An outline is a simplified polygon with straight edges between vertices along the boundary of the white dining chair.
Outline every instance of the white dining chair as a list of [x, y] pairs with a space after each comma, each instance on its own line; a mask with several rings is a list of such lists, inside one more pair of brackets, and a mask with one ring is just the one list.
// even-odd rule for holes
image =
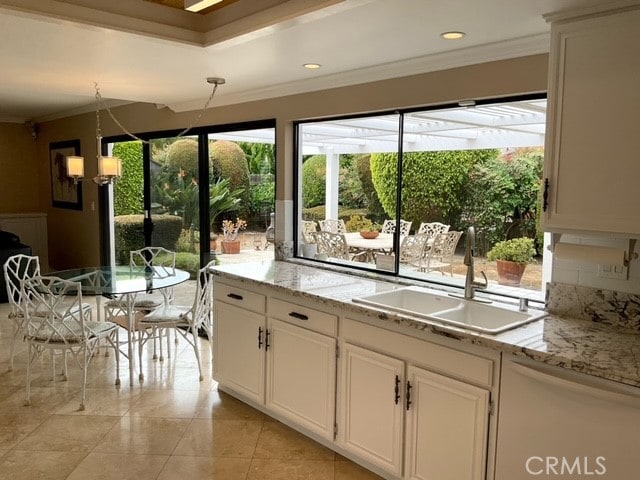
[[[160, 247], [143, 247], [145, 248], [130, 251], [130, 269], [149, 269], [154, 278], [166, 277], [175, 275], [176, 252]], [[172, 304], [174, 300], [174, 291], [172, 287], [159, 290], [136, 294], [133, 300], [133, 310], [132, 315], [135, 319], [138, 312], [144, 314], [160, 307]], [[105, 303], [105, 318], [116, 323], [123, 328], [129, 329], [129, 314], [126, 298], [118, 297]], [[156, 342], [154, 342], [154, 350], [153, 359], [164, 360], [162, 341], [162, 336], [166, 333], [167, 349], [167, 356], [170, 357], [170, 341], [168, 332], [161, 330], [155, 332], [159, 342], [159, 357], [156, 348]], [[138, 329], [136, 321], [133, 327], [134, 332]], [[132, 336], [128, 341], [136, 339]], [[174, 342], [178, 343], [177, 335]], [[127, 355], [124, 351], [120, 352]]]
[[[383, 224], [381, 231], [381, 233], [387, 233], [391, 234], [395, 233], [396, 225], [396, 221], [391, 219], [386, 219]], [[411, 221], [401, 220], [400, 221], [400, 235], [403, 236], [409, 235], [412, 223]]]
[[212, 294], [213, 276], [210, 271], [211, 267], [215, 266], [216, 261], [214, 260], [199, 270], [193, 304], [188, 306], [168, 304], [154, 310], [140, 319], [140, 337], [138, 341], [140, 373], [139, 380], [144, 381], [142, 356], [144, 345], [155, 337], [155, 332], [158, 328], [165, 329], [172, 329], [179, 334], [193, 347], [199, 371], [199, 380], [203, 381], [203, 377], [198, 342], [198, 333], [200, 329], [204, 330], [211, 345], [213, 344], [212, 307]]
[[450, 226], [439, 222], [422, 222], [418, 230], [418, 233], [428, 233], [431, 237], [435, 237], [438, 233], [444, 233], [450, 230]]
[[419, 270], [424, 272], [428, 272], [434, 270], [438, 270], [444, 276], [444, 269], [448, 268], [450, 276], [453, 276], [453, 256], [462, 233], [457, 231], [450, 231], [448, 232], [440, 233], [435, 236], [432, 244], [428, 247], [428, 252], [425, 258], [421, 259]]
[[[3, 273], [5, 281], [10, 308], [8, 317], [13, 323], [13, 331], [10, 346], [10, 358], [9, 371], [14, 370], [14, 362], [16, 343], [18, 338], [24, 335], [24, 326], [26, 321], [24, 287], [24, 282], [28, 279], [35, 277], [40, 276], [40, 265], [38, 256], [32, 256], [21, 254], [17, 254], [8, 258], [3, 265]], [[87, 315], [92, 316], [92, 306], [87, 303], [82, 303], [80, 307], [85, 310]], [[45, 312], [30, 304], [29, 308], [36, 308], [31, 313], [35, 315], [41, 315]], [[55, 357], [52, 355], [52, 374], [55, 379]], [[66, 309], [67, 306], [61, 305], [57, 308]], [[66, 363], [64, 374], [66, 375]]]
[[320, 226], [320, 231], [327, 231], [333, 233], [343, 234], [347, 232], [345, 221], [341, 219], [336, 220], [334, 219], [325, 219], [318, 222]]
[[425, 256], [427, 251], [427, 245], [430, 235], [426, 233], [419, 233], [403, 237], [400, 248], [400, 262], [414, 266], [419, 267], [421, 262]]
[[33, 369], [43, 352], [47, 350], [62, 351], [66, 357], [69, 352], [82, 372], [82, 388], [80, 410], [85, 409], [87, 371], [94, 353], [102, 340], [106, 340], [115, 351], [116, 363], [116, 386], [120, 386], [119, 369], [119, 349], [117, 343], [117, 325], [108, 321], [98, 322], [92, 321], [86, 309], [82, 307], [82, 291], [80, 282], [73, 282], [50, 276], [37, 276], [24, 280], [23, 285], [23, 300], [25, 316], [24, 334], [28, 347], [26, 390], [26, 405], [31, 405], [31, 380]]
[[350, 259], [349, 248], [344, 234], [338, 233], [334, 233], [322, 230], [314, 234], [318, 245], [318, 253], [323, 253], [330, 257], [348, 260]]
[[315, 243], [315, 239], [314, 235], [317, 230], [317, 225], [315, 221], [308, 221], [302, 220], [301, 222], [302, 230], [301, 228], [302, 238], [305, 244], [310, 244]]

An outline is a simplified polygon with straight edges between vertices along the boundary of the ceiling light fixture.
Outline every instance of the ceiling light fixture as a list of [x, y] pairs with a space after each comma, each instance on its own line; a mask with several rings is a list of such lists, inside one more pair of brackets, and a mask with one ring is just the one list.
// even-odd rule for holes
[[303, 66], [304, 68], [314, 70], [312, 69], [317, 69], [321, 68], [321, 64], [315, 63], [307, 63], [303, 64]]
[[[102, 134], [100, 124], [100, 111], [101, 107], [107, 111], [110, 117], [123, 132], [133, 139], [147, 144], [150, 142], [141, 138], [132, 133], [124, 127], [120, 121], [116, 119], [110, 109], [106, 104], [101, 94], [97, 82], [95, 82], [96, 114], [96, 140], [98, 175], [92, 179], [96, 184], [100, 185], [113, 184], [122, 174], [122, 164], [121, 160], [115, 157], [107, 156], [102, 156]], [[78, 156], [67, 156], [66, 161], [67, 175], [77, 184], [78, 180], [84, 178], [84, 157]], [[175, 137], [181, 137], [191, 130], [195, 124], [200, 119], [212, 100], [219, 85], [226, 83], [225, 78], [215, 77], [207, 77], [207, 82], [213, 86], [211, 93], [206, 102], [191, 124]]]
[[184, 0], [184, 9], [193, 12], [197, 12], [221, 2], [223, 0]]
[[448, 31], [440, 34], [441, 37], [448, 40], [457, 40], [462, 38], [467, 34], [461, 31]]

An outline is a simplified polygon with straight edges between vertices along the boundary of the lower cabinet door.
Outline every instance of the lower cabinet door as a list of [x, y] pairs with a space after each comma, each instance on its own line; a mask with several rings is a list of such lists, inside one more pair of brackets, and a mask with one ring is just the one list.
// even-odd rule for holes
[[425, 480], [480, 480], [485, 478], [489, 407], [489, 391], [410, 365], [407, 370], [406, 464], [405, 469], [405, 478]]
[[268, 329], [267, 372], [267, 386], [266, 405], [270, 410], [290, 419], [299, 425], [312, 431], [325, 438], [332, 440], [335, 420], [336, 345], [336, 339], [274, 319], [269, 318]]
[[339, 442], [348, 450], [365, 460], [396, 476], [400, 476], [402, 472], [403, 390], [403, 378], [404, 362], [400, 360], [349, 344], [345, 343], [341, 353], [341, 383], [340, 408], [341, 412]]
[[235, 391], [260, 404], [264, 403], [265, 339], [265, 316], [221, 302], [216, 301], [214, 310], [215, 314], [215, 320], [214, 379], [223, 386], [227, 386]]

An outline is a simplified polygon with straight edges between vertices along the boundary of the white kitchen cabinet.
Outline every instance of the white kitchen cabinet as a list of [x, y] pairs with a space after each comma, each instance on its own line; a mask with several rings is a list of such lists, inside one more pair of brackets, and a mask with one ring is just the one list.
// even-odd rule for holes
[[366, 461], [399, 477], [402, 473], [403, 417], [404, 361], [347, 343], [344, 343], [341, 355], [341, 395], [340, 402], [342, 415], [339, 424], [343, 430], [341, 437], [345, 448]]
[[341, 382], [338, 397], [340, 411], [338, 443], [347, 451], [397, 478], [428, 480], [432, 479], [445, 480], [482, 480], [487, 478], [487, 461], [489, 449], [490, 403], [492, 389], [495, 385], [495, 361], [347, 319], [343, 319], [341, 333], [344, 340], [339, 361]]
[[264, 347], [265, 335], [265, 316], [221, 301], [216, 300], [214, 304], [215, 314], [215, 322], [214, 377], [220, 384], [228, 387], [257, 403], [264, 403], [265, 351]]
[[269, 317], [268, 322], [266, 407], [327, 439], [333, 439], [335, 417], [336, 339]]
[[215, 301], [214, 306], [215, 318], [214, 377], [223, 389], [228, 389], [259, 405], [263, 405], [267, 411], [325, 439], [333, 442], [335, 418], [336, 352], [337, 316], [275, 298], [268, 298], [263, 294], [217, 281], [214, 289]]
[[413, 366], [409, 366], [407, 372], [407, 390], [405, 402], [407, 406], [406, 431], [406, 456], [405, 478], [415, 480], [433, 479], [444, 480], [480, 480], [485, 478], [489, 412], [489, 392], [484, 389]]
[[637, 182], [640, 177], [640, 136], [638, 132], [638, 114], [640, 107], [640, 11], [636, 9], [577, 20], [552, 18], [549, 87], [545, 157], [545, 179], [546, 183], [543, 220], [544, 230], [558, 232], [583, 232], [604, 233], [640, 237], [640, 212], [637, 207]]

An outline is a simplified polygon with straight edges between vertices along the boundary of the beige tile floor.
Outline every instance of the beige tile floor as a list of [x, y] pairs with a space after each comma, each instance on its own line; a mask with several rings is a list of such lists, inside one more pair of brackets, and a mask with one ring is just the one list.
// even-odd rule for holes
[[[206, 479], [367, 480], [380, 478], [366, 470], [256, 410], [219, 391], [211, 376], [211, 355], [209, 342], [200, 340], [205, 380], [199, 383], [193, 350], [183, 340], [171, 353], [171, 357], [163, 362], [153, 361], [150, 354], [143, 359], [144, 383], [134, 382], [134, 387], [129, 387], [127, 359], [122, 358], [121, 368], [122, 388], [115, 389], [115, 356], [98, 355], [93, 358], [88, 374], [86, 410], [78, 412], [81, 376], [79, 368], [70, 363], [68, 381], [52, 380], [49, 356], [37, 364], [32, 385], [32, 406], [24, 406], [26, 373], [26, 347], [19, 343], [14, 372], [8, 372], [11, 324], [7, 317], [9, 305], [0, 303], [0, 479], [69, 479], [134, 480]], [[189, 298], [193, 285], [185, 284], [177, 295], [178, 300]]]

